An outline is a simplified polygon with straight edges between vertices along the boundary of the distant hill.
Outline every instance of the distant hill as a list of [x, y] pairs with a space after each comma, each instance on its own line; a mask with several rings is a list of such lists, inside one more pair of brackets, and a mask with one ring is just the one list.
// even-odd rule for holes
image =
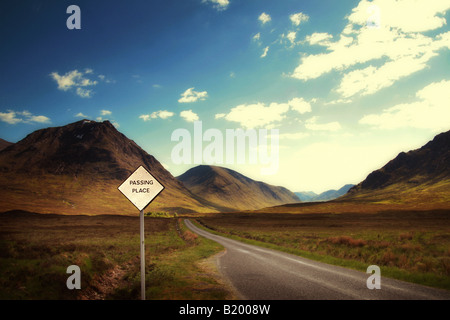
[[294, 193], [283, 187], [274, 186], [261, 182], [253, 180], [235, 171], [218, 166], [200, 165], [189, 170], [177, 177], [192, 193], [212, 203], [232, 209], [245, 210], [259, 209], [265, 207], [289, 203], [301, 202], [300, 200]]
[[319, 194], [317, 194], [311, 191], [309, 192], [296, 192], [295, 194], [304, 202], [326, 201], [333, 200], [340, 197], [340, 196], [345, 195], [348, 191], [348, 190], [354, 186], [353, 184], [348, 184], [337, 190], [333, 190], [335, 189], [328, 190]]
[[450, 131], [438, 135], [432, 140], [419, 149], [406, 152], [402, 152], [394, 159], [390, 161], [380, 169], [374, 171], [368, 175], [366, 179], [351, 189], [342, 199], [370, 199], [388, 201], [411, 201], [432, 203], [443, 202], [449, 203], [450, 199]]
[[13, 143], [7, 141], [0, 138], [0, 151], [13, 144]]
[[315, 197], [313, 201], [326, 201], [335, 199], [340, 197], [346, 194], [354, 185], [352, 184], [347, 184], [337, 190], [332, 189], [324, 192], [319, 195]]
[[63, 126], [47, 128], [33, 132], [20, 141], [0, 151], [0, 186], [2, 190], [2, 196], [0, 200], [0, 212], [13, 209], [20, 209], [36, 212], [71, 213], [82, 214], [138, 214], [137, 210], [116, 188], [136, 169], [142, 165], [164, 185], [165, 189], [154, 201], [147, 210], [175, 212], [191, 212], [218, 211], [198, 199], [167, 171], [157, 160], [120, 132], [109, 121], [99, 122], [83, 120]]
[[310, 191], [303, 191], [299, 192], [295, 192], [295, 193], [302, 202], [307, 202], [314, 201], [313, 199], [319, 195], [314, 192]]

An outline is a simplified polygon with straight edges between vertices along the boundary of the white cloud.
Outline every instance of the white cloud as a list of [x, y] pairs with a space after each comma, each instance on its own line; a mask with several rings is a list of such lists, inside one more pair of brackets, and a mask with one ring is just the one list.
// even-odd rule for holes
[[198, 115], [191, 110], [187, 110], [180, 112], [180, 116], [185, 120], [188, 122], [193, 122], [199, 120], [199, 119]]
[[[338, 91], [344, 97], [348, 98], [358, 94], [365, 95], [372, 94], [391, 85], [401, 79], [427, 67], [429, 60], [438, 54], [439, 49], [450, 48], [450, 32], [443, 33], [432, 36], [419, 33], [442, 27], [446, 21], [441, 15], [450, 8], [450, 1], [436, 1], [431, 4], [428, 0], [400, 1], [375, 0], [371, 2], [362, 0], [347, 18], [348, 23], [337, 41], [331, 41], [331, 35], [324, 33], [314, 33], [304, 39], [311, 45], [318, 44], [326, 47], [326, 52], [303, 56], [300, 63], [290, 75], [294, 78], [305, 80], [314, 79], [332, 71], [346, 72], [350, 68], [354, 69], [344, 75]], [[366, 26], [371, 13], [367, 10], [372, 5], [378, 6], [380, 14], [380, 23], [377, 29]], [[364, 64], [377, 62], [377, 66]]]
[[288, 103], [292, 109], [300, 113], [301, 114], [309, 112], [311, 112], [311, 104], [303, 99], [304, 98], [293, 98], [293, 99], [288, 102]]
[[151, 120], [151, 116], [148, 114], [144, 114], [146, 115], [141, 115], [138, 117], [144, 121], [147, 121]]
[[174, 114], [175, 113], [165, 110], [158, 110], [160, 111], [156, 111], [150, 114], [143, 115], [139, 116], [139, 118], [145, 120], [143, 121], [148, 121], [152, 119], [156, 119], [159, 118], [163, 119], [167, 119], [173, 116]]
[[261, 56], [259, 57], [264, 58], [266, 57], [269, 50], [269, 46], [268, 46], [266, 47], [265, 47]]
[[278, 122], [285, 118], [285, 114], [289, 109], [289, 105], [287, 104], [272, 103], [268, 106], [262, 103], [258, 103], [254, 104], [247, 104], [239, 105], [231, 109], [229, 113], [224, 117], [226, 120], [239, 123], [242, 127], [247, 128], [254, 128], [267, 126], [275, 122]]
[[[175, 113], [165, 110], [161, 110], [156, 112], [157, 116], [158, 117], [162, 119], [166, 119], [173, 116], [174, 114]], [[153, 112], [152, 115], [154, 114]]]
[[350, 99], [335, 99], [337, 100], [333, 100], [329, 102], [324, 103], [324, 105], [328, 105], [345, 104], [350, 103], [353, 101]]
[[17, 110], [16, 114], [27, 117], [31, 117], [32, 116], [31, 112], [30, 112], [26, 110], [20, 112], [18, 111]]
[[59, 75], [57, 72], [53, 72], [49, 75], [58, 83], [58, 89], [63, 91], [67, 91], [73, 88], [76, 88], [76, 94], [83, 98], [87, 98], [91, 97], [92, 91], [91, 89], [87, 89], [84, 87], [94, 86], [98, 84], [97, 80], [92, 80], [86, 77], [86, 75], [90, 75], [93, 73], [92, 69], [86, 69], [84, 73], [77, 70], [72, 70], [63, 75]]
[[50, 123], [50, 119], [48, 117], [41, 115], [36, 116], [31, 113], [28, 111], [19, 111], [7, 110], [7, 112], [3, 113], [4, 112], [0, 112], [0, 121], [2, 121], [10, 124], [25, 123]]
[[331, 44], [330, 41], [333, 37], [331, 34], [325, 33], [313, 33], [305, 38], [306, 42], [307, 42], [311, 45], [317, 45], [328, 46]]
[[112, 125], [118, 129], [120, 127], [119, 123], [115, 120], [111, 120], [107, 118], [102, 117], [105, 116], [111, 116], [112, 114], [113, 113], [109, 110], [104, 109], [100, 110], [100, 117], [99, 115], [96, 119], [96, 121], [101, 122], [106, 121], [110, 121]]
[[286, 114], [289, 110], [293, 110], [301, 114], [311, 112], [311, 104], [302, 98], [294, 98], [286, 103], [281, 103], [273, 102], [268, 105], [261, 103], [239, 105], [231, 109], [228, 114], [221, 113], [215, 115], [215, 119], [219, 119], [223, 118], [228, 121], [239, 123], [243, 128], [273, 127], [275, 123], [279, 122], [286, 118]]
[[387, 0], [374, 0], [372, 1], [362, 0], [352, 12], [348, 18], [349, 22], [356, 25], [364, 25], [371, 14], [375, 14], [374, 9], [379, 12], [381, 25], [385, 25], [402, 30], [404, 32], [423, 32], [436, 29], [442, 27], [446, 24], [446, 20], [442, 16], [450, 7], [450, 2], [447, 0], [399, 0], [395, 1]]
[[90, 118], [88, 116], [80, 112], [74, 116], [76, 117], [85, 118]]
[[[332, 52], [318, 54], [306, 55], [302, 57], [300, 65], [296, 67], [291, 76], [301, 80], [308, 80], [317, 78], [333, 70], [342, 70], [359, 62], [364, 62], [357, 59], [366, 59], [369, 57], [365, 55], [361, 58], [355, 53], [352, 56], [352, 51], [348, 46], [344, 45], [345, 42], [349, 42], [353, 38], [342, 36], [341, 37], [340, 41], [335, 42], [327, 48]], [[363, 54], [359, 53], [360, 56]]]
[[58, 85], [58, 89], [65, 91], [76, 85], [76, 81], [78, 81], [77, 79], [83, 78], [81, 77], [84, 75], [76, 70], [74, 70], [69, 72], [62, 76], [60, 75], [56, 72], [54, 72], [50, 74], [52, 78], [56, 81]]
[[262, 22], [262, 24], [265, 24], [271, 21], [271, 19], [270, 15], [269, 15], [264, 12], [258, 17], [258, 20]]
[[306, 128], [315, 131], [337, 131], [341, 129], [341, 125], [337, 122], [333, 122], [322, 124], [318, 124], [317, 122], [318, 118], [319, 117], [315, 116], [305, 121], [305, 126]]
[[261, 37], [261, 35], [262, 34], [258, 33], [254, 35], [252, 39], [255, 41], [259, 41]]
[[7, 123], [11, 124], [15, 124], [23, 121], [24, 120], [16, 117], [16, 113], [13, 111], [9, 110], [6, 113], [0, 112], [0, 120]]
[[89, 79], [82, 79], [81, 83], [79, 85], [83, 87], [96, 85], [97, 83], [97, 81], [93, 81]]
[[214, 5], [213, 7], [218, 10], [220, 11], [225, 10], [227, 9], [229, 4], [229, 0], [203, 0], [204, 3], [207, 2], [213, 3]]
[[384, 88], [391, 86], [395, 81], [412, 74], [427, 67], [427, 61], [433, 56], [437, 55], [437, 53], [430, 52], [425, 54], [419, 58], [415, 56], [407, 56], [400, 58], [395, 61], [390, 61], [378, 68], [372, 66], [362, 69], [355, 70], [345, 74], [337, 90], [344, 98], [353, 97], [355, 94], [366, 95], [372, 94]]
[[182, 95], [181, 93], [181, 98], [177, 101], [180, 103], [190, 103], [195, 102], [199, 100], [205, 100], [208, 96], [207, 91], [199, 92], [194, 91], [194, 87], [187, 89]]
[[295, 45], [296, 36], [296, 32], [294, 31], [292, 31], [288, 33], [286, 37], [289, 41], [290, 41], [291, 45]]
[[92, 90], [90, 89], [86, 89], [78, 87], [76, 90], [77, 95], [83, 98], [90, 98], [92, 95]]
[[450, 80], [443, 80], [440, 82], [433, 82], [416, 93], [417, 101], [410, 103], [399, 104], [384, 110], [379, 114], [373, 114], [367, 115], [360, 119], [359, 123], [372, 126], [381, 129], [394, 129], [406, 127], [429, 129], [439, 132], [450, 128], [450, 109], [449, 105], [450, 97]]
[[50, 119], [48, 117], [41, 115], [37, 116], [30, 116], [26, 121], [32, 122], [45, 123], [50, 123]]
[[290, 19], [293, 24], [293, 25], [298, 26], [303, 22], [305, 22], [309, 20], [309, 16], [301, 12], [298, 13], [290, 15]]

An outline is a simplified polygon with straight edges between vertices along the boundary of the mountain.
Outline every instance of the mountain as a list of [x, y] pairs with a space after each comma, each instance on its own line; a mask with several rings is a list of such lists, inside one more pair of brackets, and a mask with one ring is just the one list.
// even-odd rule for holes
[[212, 207], [200, 201], [165, 169], [157, 160], [120, 132], [109, 121], [99, 122], [83, 120], [63, 126], [47, 128], [33, 132], [20, 141], [0, 151], [0, 185], [2, 189], [2, 197], [0, 201], [0, 211], [20, 209], [36, 212], [91, 214], [138, 214], [137, 209], [116, 189], [124, 180], [141, 165], [159, 180], [166, 187], [146, 210], [158, 210], [172, 212], [194, 212], [217, 211]]
[[325, 201], [333, 200], [347, 193], [354, 185], [352, 184], [348, 184], [337, 190], [333, 189], [317, 194], [311, 191], [307, 192], [298, 192], [294, 193], [304, 202], [308, 202]]
[[410, 151], [406, 153], [402, 152], [394, 159], [390, 161], [380, 169], [374, 171], [368, 175], [366, 179], [351, 189], [342, 199], [373, 199], [397, 201], [410, 201], [434, 203], [440, 202], [441, 203], [450, 201], [450, 131], [438, 135], [432, 140], [419, 149]]
[[302, 202], [307, 202], [314, 201], [313, 199], [319, 195], [314, 192], [310, 191], [303, 191], [299, 192], [295, 192], [295, 193]]
[[13, 143], [7, 141], [0, 138], [0, 151], [13, 144]]
[[332, 189], [324, 192], [320, 194], [312, 200], [315, 201], [326, 201], [333, 200], [340, 197], [344, 195], [355, 185], [351, 184], [347, 184], [337, 190]]
[[261, 182], [253, 180], [235, 171], [218, 166], [200, 165], [189, 170], [177, 177], [190, 191], [200, 197], [205, 199], [210, 202], [229, 209], [246, 210], [258, 209], [266, 207], [288, 203], [300, 202], [300, 199], [293, 193], [287, 189], [282, 187], [274, 186]]

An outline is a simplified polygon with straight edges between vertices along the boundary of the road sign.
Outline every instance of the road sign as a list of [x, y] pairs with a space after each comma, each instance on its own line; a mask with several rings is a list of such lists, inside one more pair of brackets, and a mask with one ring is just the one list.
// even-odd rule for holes
[[124, 194], [140, 211], [140, 244], [141, 266], [141, 299], [145, 301], [145, 258], [144, 225], [144, 208], [148, 206], [153, 199], [164, 189], [163, 185], [144, 168], [141, 165], [135, 172], [118, 187], [118, 190]]
[[133, 174], [121, 184], [118, 188], [140, 211], [144, 209], [165, 187], [143, 167], [141, 165]]

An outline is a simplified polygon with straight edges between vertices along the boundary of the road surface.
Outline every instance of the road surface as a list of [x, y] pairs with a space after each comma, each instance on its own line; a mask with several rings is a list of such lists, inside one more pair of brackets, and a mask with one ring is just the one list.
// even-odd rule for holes
[[301, 299], [314, 300], [318, 299], [323, 300], [377, 299], [386, 300], [421, 300], [425, 299], [440, 300], [450, 300], [450, 292], [391, 279], [383, 277], [383, 271], [381, 267], [381, 289], [368, 289], [366, 283], [370, 274], [341, 267], [326, 264], [278, 251], [252, 245], [213, 234], [198, 228], [188, 220], [184, 220], [187, 227], [199, 235], [217, 242], [225, 247], [225, 253], [217, 257], [217, 265], [224, 276], [237, 291], [241, 299], [258, 300], [297, 300]]

